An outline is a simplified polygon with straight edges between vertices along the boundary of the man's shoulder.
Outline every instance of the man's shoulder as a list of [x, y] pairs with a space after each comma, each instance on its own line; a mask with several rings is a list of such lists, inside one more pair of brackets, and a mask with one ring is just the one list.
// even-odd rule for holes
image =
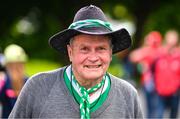
[[59, 68], [54, 70], [43, 72], [38, 73], [32, 76], [27, 80], [26, 85], [30, 85], [32, 86], [36, 85], [37, 87], [37, 85], [45, 87], [45, 85], [50, 85], [48, 86], [53, 85], [59, 78], [59, 80], [63, 78], [63, 74], [65, 67], [61, 67], [63, 68]]
[[55, 77], [61, 74], [62, 72], [63, 74], [63, 70], [64, 72], [65, 67], [61, 67], [63, 68], [60, 68], [48, 71], [42, 72], [40, 72], [36, 74], [31, 77], [32, 79], [41, 78], [39, 79], [43, 78], [42, 79], [51, 77]]

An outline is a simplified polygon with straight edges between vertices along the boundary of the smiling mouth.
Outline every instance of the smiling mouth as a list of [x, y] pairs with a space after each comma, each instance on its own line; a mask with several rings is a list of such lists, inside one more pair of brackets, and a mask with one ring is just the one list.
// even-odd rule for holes
[[85, 68], [87, 68], [91, 69], [92, 67], [92, 69], [101, 67], [103, 65], [85, 65]]

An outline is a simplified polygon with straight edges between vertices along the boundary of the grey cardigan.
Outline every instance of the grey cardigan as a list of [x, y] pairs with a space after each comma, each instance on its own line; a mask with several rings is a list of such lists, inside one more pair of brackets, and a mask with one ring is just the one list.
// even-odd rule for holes
[[[70, 93], [64, 82], [63, 74], [65, 67], [49, 72], [40, 73], [31, 77], [27, 82], [23, 88], [10, 115], [9, 118], [80, 118], [79, 106]], [[91, 118], [143, 118], [142, 113], [140, 106], [140, 101], [139, 103], [137, 92], [133, 86], [127, 82], [112, 75], [110, 75], [111, 83], [111, 88], [108, 97], [101, 107], [97, 110], [96, 111], [91, 113]]]

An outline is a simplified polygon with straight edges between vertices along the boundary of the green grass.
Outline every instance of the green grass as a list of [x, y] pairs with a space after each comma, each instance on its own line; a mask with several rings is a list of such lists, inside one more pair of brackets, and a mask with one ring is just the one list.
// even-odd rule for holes
[[29, 60], [26, 64], [26, 73], [28, 76], [32, 76], [32, 75], [37, 73], [51, 70], [61, 67], [61, 65], [57, 63], [51, 61], [43, 60], [35, 59], [31, 59], [33, 60]]

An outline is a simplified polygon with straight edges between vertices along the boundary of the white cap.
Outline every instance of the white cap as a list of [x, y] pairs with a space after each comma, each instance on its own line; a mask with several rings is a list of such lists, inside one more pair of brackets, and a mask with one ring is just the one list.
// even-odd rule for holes
[[12, 45], [7, 46], [4, 51], [5, 59], [6, 59], [6, 63], [13, 62], [26, 62], [27, 60], [27, 56], [23, 48], [15, 44], [10, 44]]

